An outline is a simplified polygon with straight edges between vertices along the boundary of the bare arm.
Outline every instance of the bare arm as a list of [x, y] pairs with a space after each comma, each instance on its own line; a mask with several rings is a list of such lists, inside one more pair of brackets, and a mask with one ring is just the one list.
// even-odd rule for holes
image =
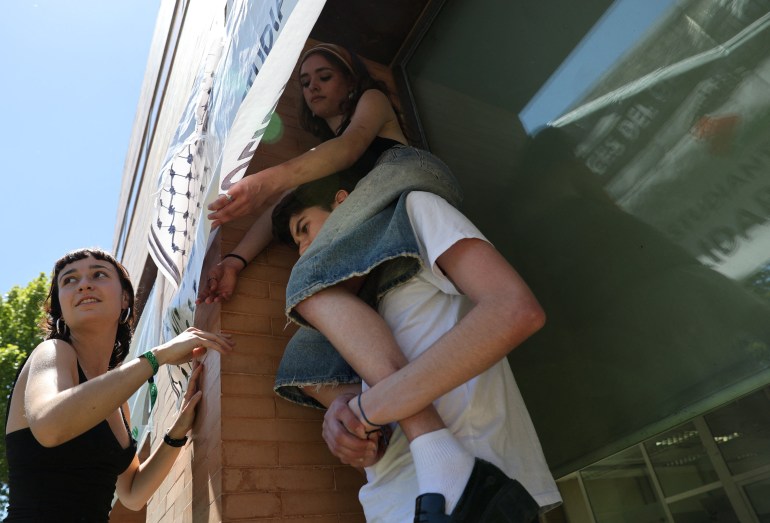
[[[181, 451], [183, 447], [173, 447], [161, 442], [149, 458], [140, 464], [137, 455], [127, 470], [118, 477], [116, 491], [122, 504], [132, 510], [141, 510], [166, 477]], [[175, 422], [169, 430], [168, 435], [174, 439], [182, 439], [192, 427], [195, 418], [196, 408], [202, 396], [202, 392], [199, 382], [203, 365], [197, 365], [189, 380], [183, 403]]]
[[[403, 419], [421, 410], [437, 398], [481, 373], [505, 357], [509, 352], [542, 327], [546, 315], [524, 281], [499, 253], [487, 242], [477, 239], [462, 239], [438, 257], [437, 264], [453, 282], [474, 304], [466, 316], [419, 357], [395, 373], [382, 380], [364, 394], [367, 417], [375, 423], [383, 423]], [[350, 408], [359, 414], [355, 401], [350, 401]]]
[[275, 204], [278, 195], [303, 184], [343, 170], [354, 164], [372, 142], [376, 136], [381, 135], [406, 143], [395, 114], [386, 96], [378, 90], [368, 90], [361, 96], [350, 124], [341, 135], [325, 142], [305, 153], [280, 164], [245, 177], [227, 190], [233, 201], [221, 196], [208, 207], [213, 212], [207, 216], [213, 221], [212, 227], [216, 227], [238, 217], [257, 212], [268, 204]]
[[[127, 401], [130, 396], [152, 375], [152, 367], [145, 358], [136, 358], [82, 384], [78, 384], [75, 349], [69, 344], [60, 340], [48, 340], [37, 347], [31, 355], [29, 374], [24, 394], [24, 411], [32, 433], [41, 445], [48, 447], [59, 445], [85, 432], [105, 419]], [[225, 354], [232, 350], [232, 343], [228, 337], [191, 328], [168, 342], [152, 350], [159, 364], [186, 362], [208, 349], [213, 349]]]
[[[246, 267], [239, 258], [223, 257], [220, 262], [211, 268], [206, 275], [205, 280], [201, 281], [199, 294], [196, 303], [207, 303], [207, 304], [229, 300], [235, 290], [240, 272]], [[272, 239], [271, 227], [272, 223], [271, 217], [272, 205], [270, 211], [260, 214], [238, 244], [231, 252], [241, 257], [249, 263], [269, 244]]]

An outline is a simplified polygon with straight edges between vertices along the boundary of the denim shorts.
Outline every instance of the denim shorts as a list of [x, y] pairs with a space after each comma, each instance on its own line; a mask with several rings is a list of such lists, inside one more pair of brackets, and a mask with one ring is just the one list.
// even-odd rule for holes
[[[312, 243], [294, 266], [287, 286], [286, 311], [288, 318], [302, 325], [308, 326], [295, 310], [297, 304], [321, 290], [356, 276], [368, 275], [372, 270], [385, 262], [399, 258], [414, 258], [419, 255], [411, 228], [405, 213], [397, 212], [397, 206], [401, 195], [413, 190], [432, 192], [442, 197], [454, 206], [459, 205], [461, 197], [458, 183], [445, 164], [427, 151], [405, 146], [396, 146], [384, 152], [370, 173], [362, 179], [348, 197], [330, 216]], [[380, 294], [393, 287], [393, 281], [380, 281]], [[387, 278], [404, 280], [399, 274], [390, 273]]]
[[438, 194], [456, 207], [462, 199], [459, 184], [444, 163], [427, 151], [405, 146], [397, 146], [384, 152], [370, 173], [362, 179], [344, 202], [331, 214], [313, 242], [294, 266], [287, 288], [286, 316], [302, 326], [287, 346], [278, 370], [274, 389], [277, 394], [291, 401], [318, 407], [322, 406], [302, 393], [302, 387], [358, 383], [362, 381], [323, 335], [308, 325], [295, 310], [297, 304], [319, 291], [356, 276], [368, 275], [361, 296], [372, 305], [387, 291], [411, 278], [420, 269], [419, 250], [405, 209], [405, 194], [414, 189]]

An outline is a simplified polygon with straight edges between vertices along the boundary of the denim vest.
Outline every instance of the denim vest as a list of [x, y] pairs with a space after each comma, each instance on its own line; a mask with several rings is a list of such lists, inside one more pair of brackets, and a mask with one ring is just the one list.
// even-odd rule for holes
[[461, 199], [459, 185], [445, 164], [426, 151], [406, 146], [397, 146], [383, 153], [373, 170], [359, 182], [347, 198], [330, 216], [312, 243], [294, 266], [287, 287], [286, 313], [290, 319], [302, 325], [307, 325], [295, 309], [298, 303], [319, 291], [355, 276], [368, 275], [377, 267], [377, 274], [369, 278], [367, 297], [375, 301], [393, 287], [410, 279], [420, 268], [418, 247], [407, 215], [402, 196], [413, 190], [432, 192], [444, 198], [451, 204], [457, 206]]
[[359, 383], [360, 378], [321, 333], [308, 326], [294, 308], [302, 300], [325, 288], [355, 276], [369, 275], [360, 296], [372, 305], [389, 290], [407, 281], [421, 269], [419, 250], [405, 207], [405, 196], [409, 191], [420, 190], [438, 194], [456, 207], [461, 201], [459, 185], [445, 164], [428, 152], [405, 146], [397, 146], [385, 152], [370, 173], [360, 181], [345, 201], [334, 210], [312, 243], [294, 267], [287, 288], [287, 316], [302, 326], [288, 343], [276, 375], [274, 390], [281, 397], [300, 404], [323, 408], [318, 402], [302, 393], [302, 387]]

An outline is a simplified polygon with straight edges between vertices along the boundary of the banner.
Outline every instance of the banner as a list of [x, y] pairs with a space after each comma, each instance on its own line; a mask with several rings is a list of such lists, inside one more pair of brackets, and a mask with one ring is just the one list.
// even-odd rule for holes
[[[156, 211], [148, 237], [149, 251], [161, 274], [172, 283], [176, 291], [170, 299], [155, 291], [160, 287], [155, 284], [142, 318], [158, 318], [157, 322], [149, 324], [143, 321], [138, 325], [132, 346], [133, 354], [172, 338], [193, 324], [199, 277], [209, 240], [210, 224], [206, 217], [208, 204], [217, 197], [220, 166], [247, 163], [253, 154], [265, 125], [270, 117], [312, 28], [324, 5], [324, 0], [282, 1], [235, 0], [226, 23], [215, 19], [208, 34], [199, 36], [208, 40], [206, 58], [201, 65], [182, 117], [169, 147], [165, 162], [159, 174]], [[142, 437], [150, 421], [151, 409], [145, 387], [132, 397], [132, 419], [136, 420], [133, 431], [137, 437]], [[187, 364], [180, 366], [166, 366], [175, 396], [180, 402], [192, 367]], [[249, 144], [247, 153], [243, 154], [244, 144]]]
[[[248, 163], [259, 140], [253, 142], [247, 155], [227, 153], [242, 147], [241, 142], [260, 133], [261, 123], [269, 120], [294, 66], [324, 3], [320, 0], [308, 0], [288, 2], [277, 0], [273, 2], [242, 2], [234, 6], [227, 25], [227, 39], [223, 56], [215, 73], [210, 106], [208, 130], [205, 136], [205, 158], [216, 167], [212, 170], [216, 175], [199, 195], [202, 201], [197, 209], [198, 228], [188, 233], [189, 251], [183, 258], [186, 262], [176, 293], [167, 307], [164, 325], [164, 339], [169, 339], [194, 323], [195, 303], [203, 262], [209, 242], [210, 222], [206, 217], [208, 204], [217, 197], [217, 181], [221, 178], [222, 166], [238, 162]], [[185, 382], [185, 375], [174, 375], [174, 381]]]
[[[326, 0], [304, 0], [300, 3], [278, 2], [276, 7], [281, 6], [284, 13], [291, 11], [291, 16], [286, 20], [287, 15], [281, 16], [281, 10], [276, 16], [271, 9], [269, 18], [252, 24], [259, 32], [259, 45], [249, 42], [233, 41], [237, 44], [226, 57], [226, 77], [233, 79], [232, 69], [239, 71], [247, 70], [250, 74], [245, 79], [245, 89], [248, 93], [238, 109], [225, 144], [220, 172], [220, 190], [224, 191], [242, 177], [262, 137], [298, 59], [311, 30], [323, 8]], [[234, 85], [243, 84], [244, 78], [238, 78]], [[228, 114], [224, 109], [219, 114]]]
[[[204, 198], [223, 164], [231, 182], [239, 179], [252, 156], [309, 34], [323, 7], [325, 0], [287, 0], [255, 1], [242, 0], [234, 2], [226, 24], [224, 40], [214, 30], [210, 45], [211, 49], [197, 79], [187, 108], [170, 147], [166, 162], [160, 173], [156, 213], [148, 239], [150, 253], [162, 274], [178, 289], [182, 284], [186, 266], [190, 263], [192, 246], [202, 222], [206, 239], [210, 230]], [[200, 267], [190, 267], [197, 279]]]
[[209, 112], [209, 104], [215, 69], [219, 61], [222, 49], [221, 32], [212, 27], [207, 56], [195, 83], [191, 97], [171, 145], [164, 165], [158, 179], [158, 196], [156, 202], [156, 212], [148, 237], [148, 250], [159, 270], [176, 288], [182, 280], [182, 270], [188, 257], [198, 223], [201, 218], [202, 198], [211, 181], [211, 160], [206, 158], [205, 129]]

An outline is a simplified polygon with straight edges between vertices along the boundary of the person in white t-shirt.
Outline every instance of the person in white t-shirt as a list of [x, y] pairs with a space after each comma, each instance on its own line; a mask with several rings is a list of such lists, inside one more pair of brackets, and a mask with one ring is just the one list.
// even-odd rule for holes
[[[355, 325], [340, 332], [323, 332], [364, 380], [362, 384], [317, 383], [316, 387], [302, 387], [300, 391], [328, 407], [324, 423], [324, 437], [333, 453], [346, 463], [366, 466], [367, 483], [358, 494], [368, 522], [419, 522], [470, 521], [508, 522], [536, 520], [537, 514], [562, 502], [505, 355], [543, 325], [544, 314], [525, 283], [471, 222], [442, 198], [427, 192], [412, 192], [404, 196], [408, 222], [417, 241], [422, 268], [417, 275], [386, 293], [377, 303], [378, 318], [403, 352], [404, 365], [371, 375], [367, 366], [380, 366], [378, 349], [385, 335], [374, 318], [371, 325]], [[303, 204], [292, 193], [277, 206], [274, 215], [274, 236], [297, 244], [302, 255], [335, 207], [346, 201], [347, 191], [334, 189], [328, 181], [319, 183], [318, 194]], [[416, 433], [408, 428], [408, 421], [432, 402], [445, 427]], [[383, 457], [375, 456], [375, 441], [369, 434], [391, 421], [399, 421], [403, 430], [395, 429]], [[424, 483], [461, 477], [458, 496], [451, 502]], [[446, 438], [450, 443], [443, 462], [434, 445], [444, 448]], [[370, 387], [366, 375], [375, 376], [376, 384]], [[294, 400], [280, 386], [275, 391]], [[416, 514], [413, 503], [415, 493], [419, 493]]]

